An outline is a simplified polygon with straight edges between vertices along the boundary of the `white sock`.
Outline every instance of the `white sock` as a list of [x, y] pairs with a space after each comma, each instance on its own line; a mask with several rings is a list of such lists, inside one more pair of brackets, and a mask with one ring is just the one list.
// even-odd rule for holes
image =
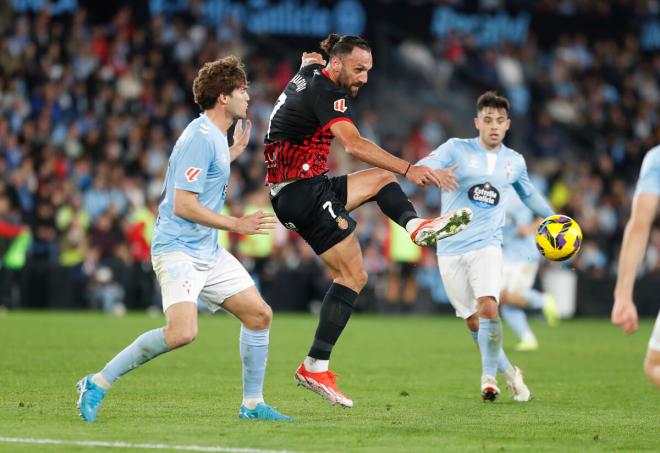
[[92, 382], [105, 390], [109, 390], [111, 387], [111, 383], [110, 383], [99, 373], [97, 373], [92, 376]]
[[307, 370], [313, 373], [317, 373], [321, 372], [328, 371], [329, 367], [329, 360], [323, 360], [317, 359], [307, 356], [304, 361], [304, 365]]
[[265, 402], [263, 401], [265, 400], [261, 397], [257, 397], [259, 398], [244, 398], [242, 404], [246, 407], [251, 410], [255, 409], [257, 404]]
[[413, 218], [406, 223], [406, 227], [405, 228], [408, 233], [411, 233], [416, 230], [419, 225], [424, 221], [424, 219], [418, 218]]

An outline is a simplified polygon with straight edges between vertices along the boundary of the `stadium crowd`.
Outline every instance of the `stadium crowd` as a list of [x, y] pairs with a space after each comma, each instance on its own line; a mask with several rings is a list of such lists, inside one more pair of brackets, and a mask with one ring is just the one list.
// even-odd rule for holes
[[[101, 307], [108, 311], [159, 305], [159, 297], [150, 265], [149, 243], [169, 154], [179, 133], [198, 112], [191, 95], [192, 81], [202, 63], [229, 53], [244, 58], [250, 76], [250, 115], [253, 125], [250, 148], [233, 165], [227, 205], [233, 214], [270, 206], [264, 180], [262, 144], [275, 98], [294, 74], [303, 48], [264, 52], [264, 40], [254, 40], [231, 18], [220, 26], [207, 26], [200, 9], [172, 18], [157, 14], [141, 25], [134, 22], [130, 8], [121, 8], [107, 23], [93, 23], [82, 8], [69, 16], [52, 16], [46, 9], [35, 14], [8, 13], [0, 24], [0, 220], [1, 288], [0, 305], [30, 307], [64, 305]], [[601, 277], [612, 275], [635, 181], [644, 153], [660, 141], [658, 110], [660, 99], [660, 55], [642, 52], [638, 37], [630, 33], [621, 39], [591, 39], [580, 33], [561, 35], [553, 48], [539, 47], [532, 31], [524, 45], [477, 48], [471, 35], [451, 35], [426, 44], [403, 41], [393, 52], [412, 69], [410, 77], [422, 77], [442, 97], [459, 91], [475, 98], [483, 90], [497, 88], [512, 100], [513, 127], [509, 144], [526, 156], [540, 188], [546, 193], [556, 209], [578, 219], [586, 239], [579, 257], [568, 265]], [[299, 303], [321, 298], [327, 283], [310, 248], [282, 227], [269, 238], [222, 237], [259, 279], [267, 299], [275, 308], [304, 309]], [[393, 305], [401, 298], [408, 308], [418, 299], [418, 288], [427, 288], [438, 299], [444, 298], [433, 285], [438, 275], [432, 250], [412, 249], [371, 205], [355, 212], [370, 278], [370, 291]], [[358, 103], [357, 123], [362, 133], [390, 151], [414, 162], [455, 133], [470, 134], [471, 115], [440, 107], [427, 109], [414, 118], [404, 119], [394, 131], [383, 117], [392, 114]], [[608, 2], [538, 2], [538, 7], [565, 14], [599, 8]], [[438, 193], [406, 186], [414, 203], [426, 214], [439, 212]], [[643, 272], [660, 270], [660, 229], [653, 230]], [[335, 149], [332, 171], [349, 172], [364, 167]], [[613, 2], [612, 9], [627, 3], [637, 15], [648, 13], [635, 2]], [[388, 80], [387, 68], [376, 65], [377, 78]], [[367, 306], [377, 298], [365, 298]]]

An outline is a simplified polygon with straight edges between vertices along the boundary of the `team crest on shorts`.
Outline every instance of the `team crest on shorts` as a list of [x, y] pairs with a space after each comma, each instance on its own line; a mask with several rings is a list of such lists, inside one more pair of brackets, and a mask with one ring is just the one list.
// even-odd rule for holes
[[349, 224], [347, 220], [341, 216], [337, 216], [336, 219], [336, 221], [338, 226], [341, 230], [345, 230], [348, 228]]

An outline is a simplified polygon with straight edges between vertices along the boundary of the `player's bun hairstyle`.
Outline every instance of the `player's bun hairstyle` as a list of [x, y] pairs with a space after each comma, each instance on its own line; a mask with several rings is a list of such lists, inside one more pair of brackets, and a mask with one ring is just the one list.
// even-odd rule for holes
[[358, 47], [370, 52], [371, 48], [368, 42], [360, 36], [350, 35], [346, 35], [342, 36], [332, 32], [328, 37], [321, 42], [320, 46], [323, 51], [330, 56], [343, 55], [351, 53], [354, 47]]
[[193, 93], [195, 103], [203, 110], [211, 109], [216, 105], [217, 99], [221, 94], [229, 95], [236, 89], [247, 85], [247, 78], [244, 65], [238, 57], [233, 56], [229, 56], [212, 62], [207, 62], [199, 71], [193, 83]]
[[477, 112], [479, 112], [485, 108], [493, 108], [498, 110], [503, 109], [509, 114], [510, 108], [510, 104], [509, 100], [505, 97], [500, 95], [495, 91], [488, 91], [483, 94], [478, 98], [477, 103]]

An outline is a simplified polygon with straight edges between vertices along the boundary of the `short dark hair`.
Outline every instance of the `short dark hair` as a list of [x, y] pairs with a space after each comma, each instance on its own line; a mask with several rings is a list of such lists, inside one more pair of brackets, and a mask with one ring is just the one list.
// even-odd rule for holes
[[229, 95], [236, 89], [247, 85], [247, 78], [244, 65], [238, 57], [233, 56], [229, 56], [212, 62], [205, 63], [198, 73], [193, 83], [193, 88], [194, 102], [203, 110], [207, 110], [214, 107], [220, 94]]
[[503, 109], [509, 114], [510, 108], [510, 104], [509, 100], [505, 97], [500, 95], [495, 91], [487, 91], [480, 96], [477, 101], [476, 108], [477, 106], [477, 113], [478, 113], [485, 108], [493, 108], [498, 110]]
[[352, 35], [340, 35], [332, 32], [327, 38], [323, 40], [320, 44], [321, 49], [331, 57], [334, 56], [348, 54], [352, 52], [353, 48], [358, 47], [371, 52], [371, 48], [368, 42], [360, 36]]

